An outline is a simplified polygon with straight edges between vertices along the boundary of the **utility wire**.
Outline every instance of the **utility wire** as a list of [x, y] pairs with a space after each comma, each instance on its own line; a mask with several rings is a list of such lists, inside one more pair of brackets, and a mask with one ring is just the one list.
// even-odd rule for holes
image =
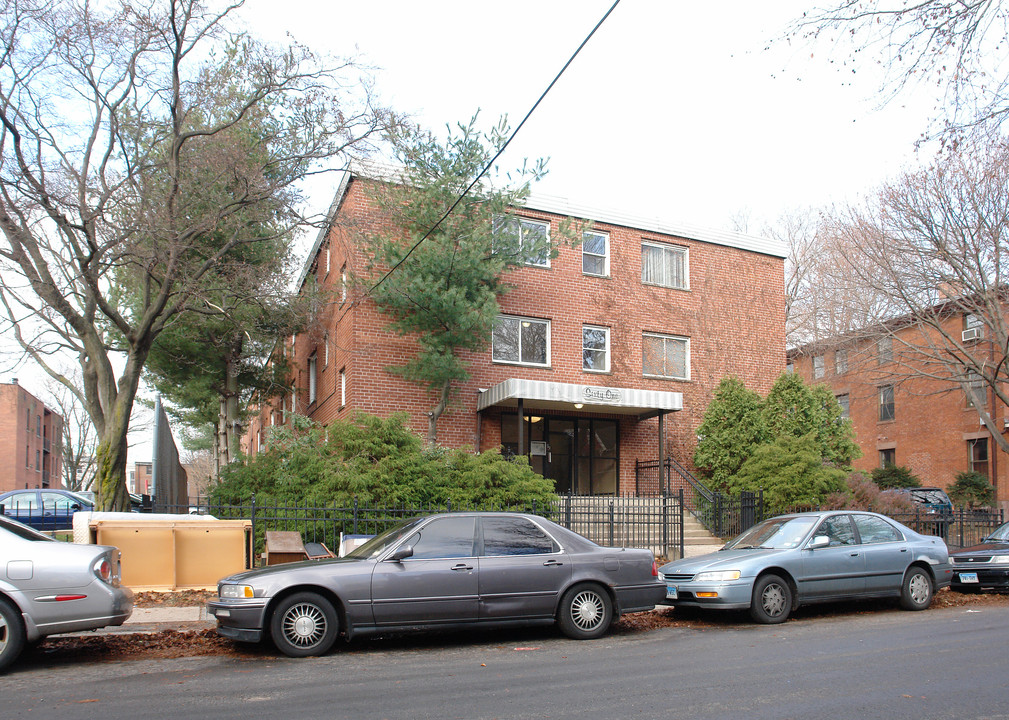
[[478, 182], [491, 168], [559, 80], [581, 51], [622, 0], [616, 0], [581, 43], [526, 114], [522, 120], [486, 165], [435, 224], [410, 248], [405, 255], [383, 274], [381, 278], [372, 286], [368, 290], [363, 297], [367, 297], [373, 292], [418, 249], [421, 244], [430, 237], [472, 190]]

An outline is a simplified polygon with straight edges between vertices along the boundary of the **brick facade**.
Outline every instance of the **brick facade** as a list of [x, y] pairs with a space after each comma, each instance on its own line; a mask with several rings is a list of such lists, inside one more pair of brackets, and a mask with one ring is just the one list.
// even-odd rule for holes
[[[476, 411], [480, 392], [510, 379], [583, 386], [682, 394], [682, 409], [664, 416], [666, 452], [689, 466], [696, 441], [696, 431], [715, 387], [724, 376], [733, 374], [764, 395], [781, 372], [784, 353], [783, 251], [773, 243], [735, 234], [671, 233], [653, 223], [635, 223], [599, 212], [555, 211], [550, 202], [532, 200], [517, 213], [522, 217], [549, 223], [554, 233], [565, 216], [596, 218], [591, 229], [609, 235], [609, 273], [604, 277], [583, 273], [583, 248], [563, 246], [548, 268], [529, 266], [510, 271], [505, 277], [510, 289], [500, 300], [502, 314], [549, 322], [549, 360], [544, 367], [494, 362], [490, 351], [465, 354], [472, 378], [457, 388], [453, 403], [438, 423], [438, 442], [444, 446], [492, 448], [502, 444], [502, 422], [518, 423], [514, 404]], [[387, 331], [388, 321], [369, 300], [356, 297], [352, 289], [341, 302], [343, 269], [352, 274], [363, 262], [353, 238], [376, 228], [378, 214], [367, 196], [370, 181], [355, 175], [338, 191], [329, 232], [321, 235], [306, 268], [334, 298], [319, 314], [312, 329], [282, 343], [294, 367], [295, 409], [324, 425], [358, 410], [383, 416], [399, 411], [408, 412], [410, 425], [421, 435], [427, 432], [427, 412], [437, 403], [433, 394], [385, 370], [406, 361], [416, 349], [415, 341]], [[561, 419], [574, 419], [581, 432], [591, 427], [592, 418], [614, 421], [618, 428], [619, 493], [634, 492], [635, 462], [658, 458], [658, 418], [604, 407], [568, 405], [526, 410], [526, 414], [554, 418], [553, 428], [567, 427]], [[643, 371], [643, 337], [647, 332], [689, 339], [689, 379], [647, 377]], [[687, 290], [642, 283], [642, 241], [686, 250]], [[293, 405], [290, 395], [264, 405], [246, 434], [246, 447], [253, 455], [268, 436], [269, 426], [282, 421]], [[610, 366], [607, 372], [583, 370], [583, 328], [586, 324], [608, 329]], [[310, 402], [310, 360], [314, 355], [316, 372], [315, 398]]]
[[0, 385], [0, 462], [6, 470], [0, 477], [0, 492], [28, 488], [62, 488], [62, 441], [63, 417], [46, 407], [44, 403], [15, 382]]
[[[854, 467], [867, 473], [886, 462], [908, 467], [925, 486], [950, 487], [958, 472], [974, 469], [986, 475], [994, 483], [998, 505], [1009, 511], [1009, 485], [1006, 481], [1008, 464], [961, 387], [950, 381], [935, 376], [943, 373], [933, 366], [923, 373], [909, 373], [908, 368], [922, 361], [913, 348], [922, 341], [922, 328], [911, 326], [897, 329], [880, 346], [880, 338], [836, 339], [788, 352], [789, 363], [806, 381], [826, 383], [838, 398], [847, 397], [850, 416], [862, 457], [853, 463]], [[987, 390], [986, 403], [997, 429], [1009, 431], [1009, 411]], [[947, 320], [946, 332], [959, 335], [963, 318], [958, 315]], [[984, 340], [965, 344], [974, 354], [991, 352]], [[892, 414], [889, 408], [889, 391], [892, 387]]]

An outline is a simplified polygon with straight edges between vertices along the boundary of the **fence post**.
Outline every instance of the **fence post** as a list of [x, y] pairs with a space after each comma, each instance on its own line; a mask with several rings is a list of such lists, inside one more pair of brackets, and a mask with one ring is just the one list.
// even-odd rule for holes
[[252, 544], [253, 545], [252, 552], [253, 556], [251, 559], [251, 566], [254, 567], [256, 566], [255, 550], [256, 546], [256, 500], [254, 492], [251, 498], [251, 512]]
[[358, 512], [359, 508], [357, 495], [356, 494], [354, 498], [353, 509], [353, 519], [352, 524], [353, 530], [353, 534], [358, 534]]
[[613, 548], [615, 541], [615, 510], [614, 503], [611, 499], [609, 503], [609, 526], [610, 524], [609, 533], [609, 546]]

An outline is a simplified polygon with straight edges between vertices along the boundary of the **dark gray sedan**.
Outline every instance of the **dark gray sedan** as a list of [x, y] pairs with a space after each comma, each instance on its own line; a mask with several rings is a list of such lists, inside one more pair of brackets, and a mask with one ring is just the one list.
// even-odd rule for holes
[[757, 524], [714, 553], [678, 560], [660, 567], [660, 573], [667, 586], [665, 604], [716, 609], [748, 609], [753, 620], [763, 623], [782, 623], [799, 604], [863, 598], [894, 597], [908, 610], [921, 610], [930, 606], [935, 590], [950, 585], [951, 575], [947, 547], [941, 538], [922, 535], [885, 516], [867, 512], [831, 511], [779, 516]]
[[653, 554], [646, 550], [600, 547], [577, 534], [538, 516], [504, 513], [456, 513], [408, 520], [372, 539], [343, 558], [277, 565], [236, 574], [220, 580], [217, 599], [207, 604], [210, 612], [217, 620], [220, 635], [254, 643], [268, 636], [285, 655], [296, 657], [324, 654], [341, 634], [348, 640], [356, 635], [389, 631], [445, 629], [476, 626], [489, 627], [557, 623], [564, 634], [577, 640], [600, 637], [619, 614], [651, 609], [665, 597], [666, 587], [659, 580]]

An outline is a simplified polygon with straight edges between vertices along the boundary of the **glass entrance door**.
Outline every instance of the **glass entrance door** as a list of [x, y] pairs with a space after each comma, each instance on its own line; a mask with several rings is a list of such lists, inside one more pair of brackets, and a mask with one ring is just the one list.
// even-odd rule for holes
[[575, 466], [574, 457], [576, 421], [550, 418], [547, 428], [547, 461], [544, 476], [554, 480], [557, 493], [579, 493], [579, 489], [575, 484], [574, 470]]

